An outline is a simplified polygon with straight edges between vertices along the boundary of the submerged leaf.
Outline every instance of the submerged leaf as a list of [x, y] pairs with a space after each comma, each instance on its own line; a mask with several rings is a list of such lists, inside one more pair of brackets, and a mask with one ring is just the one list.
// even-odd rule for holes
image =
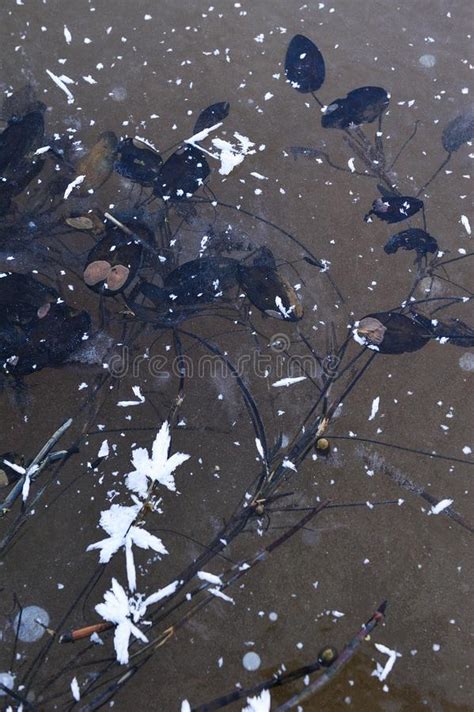
[[424, 323], [417, 322], [416, 315], [406, 315], [396, 312], [380, 312], [370, 314], [359, 321], [354, 330], [354, 338], [359, 343], [383, 354], [400, 354], [419, 350], [428, 343], [431, 336]]
[[325, 77], [325, 64], [321, 53], [318, 48], [309, 38], [298, 34], [293, 37], [289, 44], [286, 55], [285, 62], [285, 73], [288, 80], [296, 90], [302, 93], [306, 93], [317, 91], [323, 84]]
[[289, 321], [296, 321], [301, 319], [303, 315], [303, 308], [294, 289], [287, 279], [274, 268], [260, 264], [249, 266], [239, 263], [239, 282], [247, 297], [260, 311], [269, 316]]
[[450, 121], [443, 131], [442, 136], [442, 144], [445, 150], [449, 153], [456, 151], [465, 143], [474, 139], [474, 106]]
[[388, 254], [394, 254], [399, 249], [416, 251], [417, 255], [424, 255], [428, 253], [435, 253], [438, 249], [438, 244], [435, 238], [425, 231], [418, 228], [409, 228], [390, 237], [384, 247], [384, 251]]
[[147, 144], [135, 138], [126, 138], [119, 143], [117, 151], [117, 159], [114, 165], [115, 171], [127, 179], [145, 186], [150, 186], [159, 175], [163, 164], [162, 158], [158, 152], [154, 150]]
[[209, 106], [201, 112], [193, 128], [193, 134], [197, 134], [205, 129], [209, 128], [222, 121], [228, 116], [230, 110], [230, 106], [229, 102], [218, 102]]
[[337, 99], [330, 104], [323, 115], [321, 121], [323, 128], [335, 128], [342, 129], [347, 128], [352, 125], [359, 125], [365, 123], [371, 123], [381, 116], [389, 104], [389, 96], [385, 89], [375, 86], [366, 86], [355, 89], [348, 93], [346, 97]]
[[202, 152], [193, 146], [187, 146], [186, 148], [182, 148], [172, 154], [164, 164], [159, 175], [156, 180], [154, 190], [155, 194], [166, 200], [182, 200], [192, 196], [204, 182], [210, 173], [210, 168]]
[[364, 220], [370, 222], [370, 216], [374, 215], [384, 222], [393, 223], [400, 222], [412, 216], [423, 208], [423, 201], [417, 198], [406, 196], [389, 196], [391, 197], [378, 198], [373, 202], [371, 210], [365, 215]]

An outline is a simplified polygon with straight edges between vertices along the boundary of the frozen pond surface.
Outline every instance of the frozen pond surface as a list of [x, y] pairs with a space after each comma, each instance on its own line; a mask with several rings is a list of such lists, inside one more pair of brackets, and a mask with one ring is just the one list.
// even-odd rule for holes
[[[187, 710], [277, 710], [290, 699], [305, 710], [464, 711], [472, 710], [472, 449], [471, 406], [474, 334], [472, 299], [472, 170], [474, 118], [470, 58], [472, 10], [467, 0], [288, 2], [87, 2], [5, 0], [2, 6], [0, 184], [0, 498], [3, 502], [0, 523], [0, 678], [12, 710], [128, 709]], [[294, 697], [319, 680], [322, 687], [297, 701]]]

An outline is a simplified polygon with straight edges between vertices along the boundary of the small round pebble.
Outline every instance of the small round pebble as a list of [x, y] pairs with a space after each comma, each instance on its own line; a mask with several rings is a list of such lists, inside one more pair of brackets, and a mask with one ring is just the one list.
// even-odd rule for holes
[[50, 621], [49, 614], [43, 609], [38, 606], [33, 605], [24, 608], [21, 614], [20, 613], [15, 617], [14, 626], [15, 631], [18, 630], [18, 638], [23, 642], [34, 642], [40, 639], [45, 632], [43, 626], [38, 623], [37, 620], [41, 622], [44, 626], [48, 626]]
[[249, 671], [255, 671], [259, 669], [261, 665], [261, 658], [257, 653], [253, 652], [249, 652], [244, 655], [242, 659], [242, 663], [245, 669]]

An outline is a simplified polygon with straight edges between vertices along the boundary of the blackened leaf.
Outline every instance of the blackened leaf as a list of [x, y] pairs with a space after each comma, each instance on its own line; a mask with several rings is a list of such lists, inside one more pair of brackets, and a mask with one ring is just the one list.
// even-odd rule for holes
[[438, 249], [438, 244], [435, 238], [425, 231], [418, 228], [411, 228], [400, 232], [390, 237], [384, 247], [384, 251], [388, 254], [392, 254], [396, 253], [398, 249], [413, 250], [419, 255], [424, 255], [428, 253], [435, 253]]
[[239, 263], [239, 282], [248, 299], [262, 312], [269, 316], [289, 321], [297, 321], [303, 317], [303, 308], [292, 285], [274, 268], [266, 266], [247, 266]]
[[13, 119], [19, 120], [27, 114], [32, 112], [39, 111], [42, 113], [46, 110], [46, 106], [42, 102], [38, 101], [34, 88], [30, 85], [26, 85], [3, 100], [1, 110], [1, 117], [9, 121]]
[[323, 84], [325, 77], [325, 64], [321, 53], [315, 44], [309, 39], [302, 35], [295, 35], [290, 42], [287, 51], [285, 61], [285, 73], [288, 80], [300, 93], [307, 93], [318, 90]]
[[445, 150], [449, 153], [456, 151], [466, 142], [474, 139], [474, 107], [470, 107], [472, 108], [453, 119], [445, 128], [442, 135], [442, 143]]
[[190, 305], [211, 303], [222, 296], [223, 292], [236, 285], [237, 281], [237, 268], [238, 264], [235, 259], [224, 257], [206, 257], [186, 262], [167, 275], [164, 281], [164, 285], [172, 302], [178, 305]]
[[189, 146], [177, 150], [164, 164], [159, 176], [155, 182], [154, 193], [165, 199], [178, 200], [183, 200], [195, 193], [209, 175], [210, 173], [210, 168], [202, 152], [193, 146]]
[[413, 197], [407, 196], [394, 196], [392, 197], [378, 198], [373, 202], [371, 210], [366, 214], [364, 218], [366, 222], [370, 221], [370, 216], [374, 215], [384, 222], [391, 223], [395, 223], [400, 222], [412, 216], [423, 208], [423, 201]]
[[12, 119], [5, 130], [0, 135], [0, 172], [3, 173], [8, 169], [13, 172], [28, 153], [34, 148], [39, 146], [44, 133], [44, 121], [42, 112], [36, 111], [28, 114], [18, 120]]
[[57, 367], [64, 363], [82, 343], [91, 326], [90, 316], [84, 311], [77, 313], [66, 304], [53, 304], [45, 317], [31, 322], [25, 331], [26, 335], [26, 342], [22, 349], [18, 349], [17, 362], [9, 370], [16, 375], [25, 375], [39, 370], [45, 367]]
[[375, 86], [366, 86], [355, 89], [348, 93], [346, 97], [337, 99], [330, 104], [327, 108], [321, 119], [323, 128], [335, 128], [342, 129], [347, 128], [352, 125], [358, 125], [375, 121], [385, 110], [389, 104], [389, 96], [385, 89]]
[[114, 165], [115, 171], [124, 177], [145, 186], [150, 186], [159, 175], [163, 162], [159, 153], [137, 139], [127, 138], [119, 142], [117, 153], [117, 159]]
[[198, 133], [222, 121], [228, 116], [230, 108], [229, 102], [219, 102], [209, 106], [201, 112], [196, 122], [193, 130], [193, 134]]

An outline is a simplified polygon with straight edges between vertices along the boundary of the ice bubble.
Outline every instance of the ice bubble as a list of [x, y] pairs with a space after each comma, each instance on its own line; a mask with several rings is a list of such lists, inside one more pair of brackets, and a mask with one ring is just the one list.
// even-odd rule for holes
[[38, 606], [33, 605], [24, 608], [16, 617], [14, 623], [14, 630], [18, 632], [18, 638], [24, 642], [34, 642], [40, 639], [45, 632], [44, 626], [48, 626], [50, 620], [49, 615], [46, 611]]
[[249, 652], [244, 655], [242, 659], [242, 663], [245, 669], [249, 671], [254, 671], [258, 670], [261, 664], [261, 658], [257, 653], [253, 652]]

